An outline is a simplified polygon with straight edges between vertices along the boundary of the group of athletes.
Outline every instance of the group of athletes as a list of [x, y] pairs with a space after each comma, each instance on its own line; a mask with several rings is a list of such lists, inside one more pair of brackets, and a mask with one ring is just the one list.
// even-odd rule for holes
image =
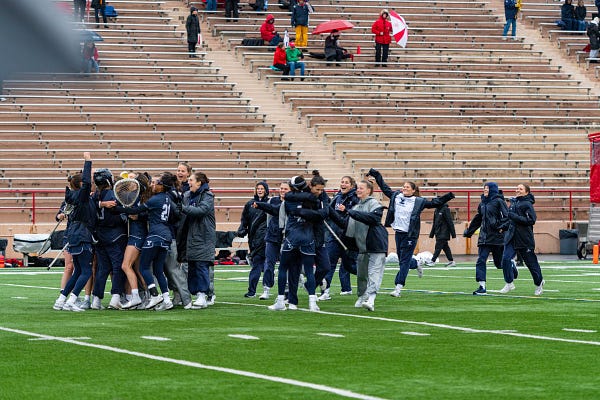
[[[67, 219], [64, 243], [65, 264], [60, 293], [53, 308], [57, 310], [80, 311], [105, 308], [102, 304], [107, 278], [111, 275], [111, 297], [108, 307], [114, 309], [168, 310], [179, 304], [186, 309], [203, 309], [215, 303], [214, 270], [216, 239], [214, 196], [209, 187], [209, 179], [203, 172], [193, 172], [187, 163], [179, 163], [176, 173], [165, 172], [152, 176], [146, 173], [125, 173], [116, 178], [105, 167], [92, 172], [91, 154], [85, 151], [83, 172], [70, 177], [63, 203], [56, 220]], [[253, 198], [245, 204], [236, 236], [248, 238], [250, 272], [248, 290], [244, 297], [255, 297], [261, 273], [263, 277], [263, 292], [259, 298], [264, 301], [271, 297], [271, 290], [277, 282], [277, 297], [270, 310], [298, 309], [298, 287], [307, 291], [310, 311], [319, 311], [317, 302], [331, 299], [331, 283], [339, 261], [340, 295], [352, 295], [351, 274], [356, 274], [357, 288], [355, 307], [374, 311], [374, 303], [382, 281], [388, 247], [388, 226], [394, 230], [399, 267], [392, 296], [399, 298], [410, 269], [416, 269], [421, 277], [424, 260], [413, 256], [419, 237], [422, 211], [426, 208], [442, 208], [455, 196], [451, 193], [428, 200], [420, 196], [418, 187], [412, 182], [405, 182], [400, 190], [391, 190], [378, 170], [370, 169], [366, 179], [357, 182], [350, 176], [342, 176], [338, 191], [331, 200], [325, 191], [326, 180], [315, 170], [310, 181], [299, 175], [280, 183], [278, 196], [270, 196], [267, 182], [256, 184]], [[544, 281], [534, 252], [533, 227], [536, 218], [528, 185], [519, 185], [509, 208], [493, 182], [485, 184], [481, 203], [464, 236], [469, 237], [479, 228], [479, 255], [476, 267], [479, 287], [473, 294], [485, 294], [485, 264], [490, 253], [494, 255], [496, 266], [503, 269], [506, 285], [500, 292], [506, 293], [514, 288], [513, 280], [518, 272], [512, 259], [519, 252], [532, 274], [538, 295], [542, 293]], [[115, 181], [121, 178], [135, 181], [139, 191], [134, 205], [123, 206], [115, 192]], [[388, 207], [383, 206], [373, 195], [374, 181], [390, 200]], [[436, 244], [436, 257], [444, 246]], [[279, 267], [275, 283], [275, 266], [278, 261]], [[322, 289], [319, 297], [315, 292], [318, 286]]]

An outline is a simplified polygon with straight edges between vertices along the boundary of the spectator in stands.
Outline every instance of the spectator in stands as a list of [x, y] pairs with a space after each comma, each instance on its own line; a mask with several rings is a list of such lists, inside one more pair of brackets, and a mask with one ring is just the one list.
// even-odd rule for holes
[[287, 76], [289, 72], [289, 67], [287, 64], [287, 56], [285, 47], [283, 42], [279, 42], [275, 50], [273, 62], [273, 67], [274, 67], [282, 71], [284, 76]]
[[600, 14], [600, 0], [595, 0], [595, 5], [597, 8], [599, 16]]
[[354, 237], [359, 250], [357, 262], [357, 274], [358, 298], [354, 307], [362, 307], [370, 311], [374, 311], [374, 302], [383, 278], [388, 247], [388, 232], [381, 222], [385, 207], [373, 197], [373, 183], [367, 180], [363, 180], [357, 184], [357, 196], [360, 200], [358, 204], [348, 211], [349, 219], [346, 233], [350, 237]]
[[260, 28], [261, 37], [268, 45], [272, 46], [276, 46], [282, 39], [275, 29], [274, 24], [275, 19], [272, 14], [268, 14]]
[[225, 12], [226, 22], [238, 22], [239, 14], [239, 0], [225, 0]]
[[507, 34], [510, 27], [512, 26], [512, 32], [511, 37], [512, 35], [513, 40], [516, 40], [516, 22], [517, 14], [519, 10], [517, 7], [515, 0], [504, 0], [504, 7], [506, 22], [503, 32], [503, 40], [506, 40]]
[[577, 5], [575, 8], [575, 19], [579, 21], [585, 21], [586, 16], [587, 12], [586, 8], [584, 4], [584, 0], [578, 0]]
[[293, 6], [291, 20], [291, 26], [296, 28], [295, 29], [296, 34], [295, 38], [295, 42], [298, 47], [304, 48], [308, 46], [308, 30], [310, 9], [307, 3], [303, 0], [299, 0], [298, 3]]
[[591, 63], [598, 63], [597, 59], [600, 46], [600, 36], [599, 23], [600, 19], [597, 17], [595, 17], [588, 26], [587, 30], [587, 34], [589, 38], [590, 45], [590, 49], [589, 58]]
[[254, 1], [256, 2], [247, 4], [255, 11], [259, 14], [263, 13], [267, 10], [268, 4], [269, 3], [265, 0], [256, 0]]
[[289, 46], [286, 50], [286, 58], [289, 69], [289, 74], [292, 78], [292, 81], [295, 74], [295, 69], [300, 68], [301, 76], [302, 76], [301, 80], [304, 80], [305, 69], [305, 65], [303, 61], [301, 61], [304, 57], [302, 51], [295, 47], [295, 42], [291, 41]]
[[456, 239], [456, 234], [454, 224], [450, 210], [446, 203], [437, 208], [434, 213], [432, 228], [429, 235], [430, 238], [436, 238], [435, 249], [430, 263], [426, 263], [430, 266], [433, 266], [441, 252], [443, 250], [448, 262], [445, 267], [452, 267], [457, 265], [454, 261], [452, 253], [448, 243], [451, 237]]
[[575, 17], [575, 10], [572, 4], [572, 0], [565, 0], [563, 5], [561, 7], [561, 21], [563, 22], [565, 30], [574, 31], [578, 31], [578, 23]]
[[[340, 46], [339, 47], [339, 42], [340, 32], [334, 29], [330, 34], [325, 40], [325, 46], [324, 51], [326, 60], [331, 61], [335, 60], [337, 66], [340, 66], [339, 62], [344, 59], [352, 57], [347, 50]], [[327, 67], [331, 65], [330, 63], [327, 63]]]
[[74, 20], [77, 22], [84, 22], [84, 19], [86, 7], [86, 0], [73, 0], [73, 4]]
[[536, 288], [534, 293], [537, 297], [543, 293], [544, 282], [541, 269], [534, 251], [535, 245], [533, 226], [536, 222], [536, 214], [533, 205], [535, 201], [534, 195], [530, 193], [530, 187], [525, 184], [518, 184], [516, 190], [516, 196], [510, 199], [510, 206], [508, 209], [508, 227], [504, 234], [504, 249], [502, 263], [505, 285], [500, 291], [500, 293], [507, 293], [515, 289], [513, 281], [517, 276], [513, 274], [517, 269], [513, 258], [517, 252], [521, 255], [532, 276]]
[[389, 20], [389, 13], [387, 9], [381, 10], [380, 17], [372, 24], [372, 32], [375, 36], [375, 67], [386, 67], [388, 58], [389, 48], [391, 41], [392, 26]]
[[255, 184], [254, 194], [253, 198], [246, 203], [242, 212], [240, 225], [236, 233], [236, 237], [241, 237], [248, 236], [248, 241], [249, 253], [248, 258], [251, 268], [249, 275], [248, 291], [244, 295], [245, 298], [255, 298], [257, 285], [265, 264], [265, 236], [267, 229], [267, 215], [264, 211], [252, 205], [261, 202], [268, 202], [269, 198], [269, 188], [267, 183], [263, 181]]
[[267, 202], [254, 202], [252, 207], [260, 209], [267, 213], [267, 229], [265, 235], [265, 262], [263, 272], [263, 294], [258, 298], [261, 300], [266, 300], [270, 298], [270, 290], [274, 284], [274, 275], [275, 265], [280, 257], [281, 246], [283, 238], [283, 231], [279, 224], [279, 211], [286, 195], [291, 189], [288, 181], [281, 183], [279, 189], [279, 196], [270, 198]]
[[387, 185], [379, 171], [371, 168], [367, 175], [374, 178], [385, 196], [390, 199], [389, 206], [385, 221], [385, 226], [394, 228], [395, 237], [400, 269], [395, 278], [395, 290], [389, 294], [394, 297], [401, 297], [401, 291], [405, 284], [409, 269], [417, 269], [420, 278], [422, 274], [422, 265], [425, 261], [418, 262], [413, 256], [418, 241], [421, 225], [420, 216], [425, 208], [436, 208], [454, 198], [454, 194], [450, 192], [442, 196], [429, 200], [420, 197], [418, 186], [413, 182], [408, 181], [404, 183], [401, 190], [394, 191]]
[[187, 18], [186, 23], [186, 27], [188, 47], [189, 57], [191, 58], [195, 58], [196, 45], [197, 45], [199, 40], [199, 36], [201, 32], [199, 21], [197, 8], [192, 6], [190, 9], [190, 14]]
[[217, 0], [206, 0], [205, 11], [217, 11]]
[[93, 0], [90, 7], [94, 8], [95, 18], [96, 24], [96, 28], [99, 28], [99, 12], [101, 12], [103, 18], [104, 28], [108, 28], [109, 26], [107, 24], [107, 19], [105, 11], [106, 7], [106, 0]]
[[507, 226], [507, 218], [508, 210], [502, 193], [495, 182], [487, 182], [484, 187], [477, 213], [471, 221], [467, 229], [464, 230], [463, 236], [469, 238], [479, 229], [478, 248], [478, 258], [476, 262], [476, 280], [480, 285], [473, 293], [473, 295], [484, 295], [487, 293], [486, 288], [486, 267], [487, 259], [490, 253], [492, 254], [495, 266], [501, 268], [501, 264], [503, 249], [503, 233]]
[[96, 74], [99, 72], [99, 56], [98, 51], [93, 41], [87, 41], [84, 45], [82, 51], [82, 61], [81, 72], [88, 74], [93, 70]]

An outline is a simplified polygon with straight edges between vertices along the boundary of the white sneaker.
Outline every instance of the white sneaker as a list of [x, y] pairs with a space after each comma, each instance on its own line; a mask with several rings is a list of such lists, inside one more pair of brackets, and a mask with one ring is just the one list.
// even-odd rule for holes
[[74, 303], [71, 303], [67, 301], [63, 306], [62, 310], [65, 311], [82, 312], [86, 311], [85, 310], [81, 308]]
[[285, 311], [286, 309], [286, 307], [284, 301], [284, 296], [282, 296], [278, 295], [277, 298], [276, 302], [273, 305], [269, 306], [268, 307], [269, 310], [276, 311]]
[[63, 306], [65, 305], [65, 300], [57, 299], [54, 304], [53, 307], [53, 309], [59, 311], [63, 310]]
[[120, 297], [113, 296], [111, 299], [111, 300], [108, 307], [110, 309], [121, 309], [122, 307], [121, 303], [120, 302]]
[[149, 301], [145, 308], [146, 309], [148, 310], [153, 308], [164, 301], [164, 299], [162, 295], [157, 295], [159, 296], [151, 296]]
[[294, 304], [289, 304], [288, 307], [288, 309], [293, 311], [298, 309], [298, 306]]
[[501, 294], [505, 294], [515, 289], [515, 285], [512, 283], [508, 283], [499, 291]]
[[353, 293], [353, 291], [351, 290], [349, 291], [341, 291], [340, 294], [342, 296], [352, 295]]
[[431, 261], [427, 262], [425, 262], [425, 265], [428, 267], [434, 267], [436, 263], [437, 262]]
[[198, 296], [197, 300], [193, 303], [193, 307], [197, 308], [195, 309], [200, 309], [207, 308], [208, 305], [206, 299], [206, 294], [204, 293], [199, 293]]
[[158, 305], [153, 309], [156, 311], [164, 311], [172, 309], [174, 305], [173, 305], [172, 301], [164, 301]]
[[142, 304], [142, 301], [140, 297], [139, 296], [135, 298], [133, 298], [124, 304], [121, 305], [121, 309], [124, 310], [136, 308], [138, 305]]
[[87, 300], [83, 299], [85, 300], [78, 300], [76, 303], [76, 305], [80, 308], [84, 310], [86, 310], [90, 309], [90, 303], [89, 299]]
[[261, 296], [260, 295], [259, 300], [265, 300], [269, 299], [270, 295], [270, 289], [266, 287], [265, 287], [263, 292]]
[[7, 99], [3, 97], [0, 97], [0, 102], [4, 102], [8, 100]]
[[207, 303], [206, 301], [207, 306], [211, 306], [215, 304], [216, 295], [213, 294], [212, 296], [208, 297], [207, 298]]
[[362, 296], [360, 297], [358, 297], [357, 301], [355, 303], [354, 307], [356, 308], [360, 308], [362, 307], [362, 303], [366, 301], [366, 297]]
[[327, 280], [324, 278], [323, 277], [320, 287], [321, 291], [324, 292], [327, 290]]
[[366, 309], [370, 311], [374, 311], [374, 301], [373, 301], [370, 299], [369, 299], [364, 302], [363, 302], [361, 306]]
[[320, 311], [320, 309], [317, 304], [317, 296], [315, 295], [309, 295], [309, 311]]
[[192, 309], [193, 309], [193, 304], [190, 300], [190, 302], [183, 306], [183, 308], [187, 310]]
[[451, 261], [449, 262], [444, 266], [449, 267], [454, 267], [456, 266], [456, 262], [455, 261]]
[[330, 291], [330, 289], [325, 289], [324, 293], [320, 296], [319, 296], [317, 300], [320, 301], [322, 301], [331, 300]]
[[93, 299], [90, 308], [96, 310], [104, 310], [104, 306], [102, 306], [100, 297], [94, 296], [93, 295]]
[[536, 288], [534, 294], [534, 295], [538, 296], [542, 295], [543, 291], [543, 287], [545, 283], [545, 282], [543, 279], [539, 286], [536, 286]]
[[394, 290], [389, 294], [394, 297], [400, 297], [401, 295], [401, 291], [403, 286], [401, 284], [397, 284]]

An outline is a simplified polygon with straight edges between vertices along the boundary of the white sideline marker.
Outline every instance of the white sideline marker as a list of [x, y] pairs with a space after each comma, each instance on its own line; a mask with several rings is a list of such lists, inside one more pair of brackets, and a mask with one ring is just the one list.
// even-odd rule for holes
[[155, 336], [141, 336], [142, 339], [158, 341], [169, 341], [172, 339], [168, 338]]
[[345, 337], [345, 336], [341, 334], [325, 333], [316, 333], [317, 335], [329, 337], [341, 338]]
[[8, 332], [23, 335], [50, 340], [54, 340], [65, 343], [128, 355], [134, 356], [151, 360], [175, 364], [188, 367], [225, 373], [289, 385], [320, 391], [344, 397], [363, 400], [386, 400], [386, 399], [374, 396], [359, 393], [344, 389], [337, 388], [320, 384], [301, 381], [294, 379], [274, 376], [247, 371], [223, 367], [207, 365], [196, 362], [171, 358], [105, 345], [82, 342], [67, 338], [47, 335], [16, 329], [0, 326], [0, 331]]
[[[34, 341], [38, 341], [51, 340], [55, 340], [52, 338], [48, 338], [41, 337], [37, 338], [31, 338], [27, 340]], [[64, 339], [77, 340], [89, 340], [92, 338], [88, 337], [69, 337]]]
[[10, 298], [14, 299], [28, 299], [28, 297], [16, 296]]
[[566, 328], [561, 329], [564, 331], [571, 332], [589, 333], [595, 333], [598, 331], [594, 330], [582, 329]]
[[240, 334], [229, 334], [228, 336], [232, 338], [234, 338], [246, 340], [259, 340], [259, 338], [255, 336]]
[[399, 332], [402, 334], [412, 336], [429, 336], [431, 335], [427, 333], [413, 332], [409, 331], [405, 331], [403, 332]]

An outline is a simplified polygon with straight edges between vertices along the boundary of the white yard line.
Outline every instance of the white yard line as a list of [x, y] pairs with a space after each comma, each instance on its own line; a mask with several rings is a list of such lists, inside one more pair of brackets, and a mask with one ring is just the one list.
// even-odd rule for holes
[[44, 339], [57, 341], [70, 344], [123, 354], [148, 359], [155, 361], [165, 362], [189, 367], [214, 371], [263, 380], [325, 392], [331, 393], [339, 396], [356, 399], [367, 400], [386, 400], [382, 398], [358, 393], [343, 389], [286, 378], [262, 374], [229, 368], [215, 366], [189, 361], [160, 356], [109, 346], [83, 342], [69, 338], [58, 337], [21, 330], [4, 327], [0, 326], [0, 331]]

